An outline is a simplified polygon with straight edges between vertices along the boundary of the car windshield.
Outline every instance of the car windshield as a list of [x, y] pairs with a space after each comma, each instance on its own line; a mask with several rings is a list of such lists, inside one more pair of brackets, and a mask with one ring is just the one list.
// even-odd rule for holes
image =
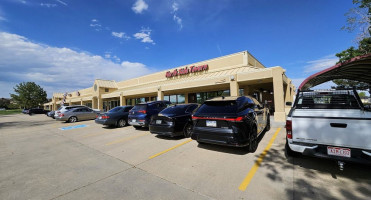
[[235, 101], [207, 101], [197, 110], [197, 114], [233, 114], [237, 112], [237, 102]]
[[133, 111], [138, 110], [146, 110], [147, 106], [148, 105], [143, 104], [145, 105], [141, 104], [137, 104], [139, 105], [135, 105], [132, 109]]
[[122, 110], [122, 107], [116, 107], [112, 109], [107, 112], [113, 113], [114, 112], [118, 112]]
[[177, 106], [172, 106], [165, 109], [160, 112], [160, 114], [166, 114], [164, 115], [171, 114], [180, 115], [185, 114], [185, 112], [188, 107], [189, 106], [183, 105], [175, 105]]

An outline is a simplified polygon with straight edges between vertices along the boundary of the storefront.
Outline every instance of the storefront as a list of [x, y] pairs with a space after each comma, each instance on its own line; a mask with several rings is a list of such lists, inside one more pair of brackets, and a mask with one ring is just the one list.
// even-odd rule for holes
[[54, 93], [51, 102], [44, 105], [56, 110], [61, 103], [72, 105], [86, 105], [94, 109], [107, 110], [119, 105], [134, 105], [142, 102], [158, 100], [168, 100], [175, 104], [186, 103], [202, 103], [208, 99], [219, 96], [228, 96], [249, 95], [253, 96], [268, 106], [276, 121], [284, 121], [289, 110], [289, 106], [285, 106], [285, 102], [292, 101], [295, 89], [290, 79], [286, 76], [285, 71], [281, 66], [266, 68], [247, 51], [241, 52], [183, 66], [160, 72], [120, 82], [96, 79], [92, 87], [68, 93]]

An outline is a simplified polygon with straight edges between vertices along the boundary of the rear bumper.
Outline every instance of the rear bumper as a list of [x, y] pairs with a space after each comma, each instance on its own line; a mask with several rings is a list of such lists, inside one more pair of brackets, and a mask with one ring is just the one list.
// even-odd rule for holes
[[193, 140], [197, 140], [199, 142], [208, 143], [226, 146], [240, 147], [244, 147], [249, 145], [249, 143], [247, 139], [241, 136], [245, 135], [239, 130], [241, 129], [236, 129], [237, 132], [235, 132], [231, 129], [216, 128], [198, 127], [194, 127], [191, 137]]
[[58, 121], [66, 121], [69, 119], [66, 117], [56, 117], [54, 118]]
[[131, 119], [128, 120], [129, 125], [135, 126], [148, 127], [148, 122], [146, 120], [142, 121], [138, 121], [138, 120], [137, 118], [135, 122], [131, 121], [133, 120]]
[[[327, 154], [327, 147], [329, 146], [334, 147], [330, 145], [317, 145], [313, 144], [297, 143], [289, 143], [288, 141], [288, 145], [292, 151], [298, 152], [303, 154], [303, 155], [321, 158], [334, 160], [348, 162], [366, 164], [371, 165], [371, 151], [369, 150], [360, 149], [352, 148], [348, 148], [351, 150], [351, 157], [345, 157], [330, 155]], [[347, 148], [349, 147], [339, 147], [342, 148]]]
[[95, 119], [95, 123], [105, 125], [116, 125], [116, 121], [112, 120], [105, 120], [99, 119]]
[[149, 130], [152, 134], [156, 134], [161, 135], [172, 137], [183, 135], [183, 133], [181, 132], [176, 132], [174, 126], [160, 125], [149, 125]]

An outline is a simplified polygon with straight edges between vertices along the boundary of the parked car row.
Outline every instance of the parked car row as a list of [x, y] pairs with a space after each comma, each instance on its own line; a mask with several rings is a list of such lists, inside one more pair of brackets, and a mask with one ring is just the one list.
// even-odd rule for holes
[[137, 129], [144, 127], [148, 127], [151, 133], [163, 136], [174, 137], [181, 136], [186, 137], [190, 137], [200, 143], [207, 143], [230, 146], [243, 147], [248, 147], [249, 152], [255, 152], [258, 145], [258, 137], [265, 131], [270, 130], [270, 120], [269, 109], [258, 102], [255, 98], [248, 96], [240, 97], [219, 97], [205, 101], [202, 105], [196, 104], [181, 104], [173, 105], [168, 101], [155, 101], [137, 104], [133, 107], [129, 106], [117, 107], [105, 113], [99, 115], [95, 122], [99, 124], [121, 127], [128, 124], [133, 126]]
[[258, 137], [265, 131], [270, 130], [269, 110], [254, 98], [250, 96], [243, 96], [241, 97], [217, 97], [206, 101], [201, 105], [193, 103], [171, 105], [171, 101], [155, 101], [140, 103], [134, 106], [119, 106], [103, 113], [85, 106], [76, 105], [70, 106], [62, 106], [56, 111], [50, 111], [47, 115], [59, 121], [74, 122], [95, 119], [95, 123], [105, 126], [118, 127], [123, 127], [131, 124], [136, 130], [145, 127], [153, 134], [170, 137], [190, 137], [200, 143], [207, 143], [230, 146], [241, 147], [248, 147], [249, 152], [255, 152], [258, 145]]

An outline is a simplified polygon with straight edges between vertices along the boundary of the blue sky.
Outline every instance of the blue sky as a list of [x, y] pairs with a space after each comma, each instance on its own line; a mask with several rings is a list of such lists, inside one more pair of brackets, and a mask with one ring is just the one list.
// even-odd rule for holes
[[350, 33], [340, 30], [346, 23], [345, 13], [354, 6], [350, 0], [329, 0], [325, 1], [315, 0], [279, 0], [275, 1], [259, 0], [94, 0], [0, 0], [0, 93], [0, 97], [9, 97], [14, 85], [23, 81], [34, 81], [48, 91], [49, 98], [55, 92], [62, 92], [91, 87], [95, 78], [109, 79], [119, 81], [220, 56], [247, 50], [267, 67], [281, 66], [287, 70], [286, 74], [298, 86], [304, 78], [320, 70], [333, 65], [337, 60], [335, 54], [355, 44], [356, 32]]

